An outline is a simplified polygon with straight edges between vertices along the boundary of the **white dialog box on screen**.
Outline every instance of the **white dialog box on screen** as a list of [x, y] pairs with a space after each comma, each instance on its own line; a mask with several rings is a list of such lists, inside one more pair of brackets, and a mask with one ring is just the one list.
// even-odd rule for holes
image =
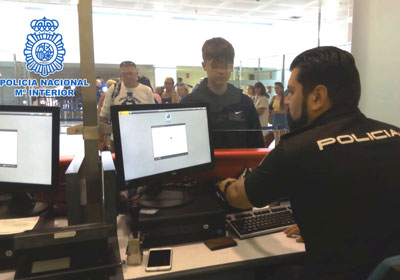
[[186, 124], [174, 124], [176, 125], [156, 126], [151, 128], [152, 132], [153, 150], [154, 160], [159, 160], [174, 157], [180, 156], [188, 154], [187, 135], [186, 130]]
[[18, 153], [17, 150], [18, 138], [18, 134], [17, 130], [0, 130], [0, 167], [17, 167], [17, 157]]

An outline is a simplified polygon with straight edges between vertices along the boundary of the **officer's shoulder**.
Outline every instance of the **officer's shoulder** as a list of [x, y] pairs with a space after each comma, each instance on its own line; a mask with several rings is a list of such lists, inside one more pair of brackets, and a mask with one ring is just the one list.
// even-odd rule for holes
[[400, 128], [394, 125], [381, 121], [369, 118], [367, 118], [367, 122], [368, 122], [370, 127], [374, 127], [383, 129], [387, 128], [388, 129], [392, 129], [396, 131], [396, 132], [400, 132]]
[[327, 130], [322, 127], [319, 126], [315, 127], [307, 127], [299, 129], [281, 136], [281, 140], [280, 144], [282, 144], [286, 151], [291, 154], [299, 154], [306, 153], [313, 149], [316, 143], [316, 140], [321, 133], [322, 132]]

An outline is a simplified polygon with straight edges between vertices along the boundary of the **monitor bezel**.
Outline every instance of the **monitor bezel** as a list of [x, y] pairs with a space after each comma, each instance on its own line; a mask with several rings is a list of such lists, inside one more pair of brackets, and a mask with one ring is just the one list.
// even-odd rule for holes
[[20, 183], [12, 182], [0, 181], [0, 193], [9, 193], [32, 192], [56, 192], [58, 188], [59, 184], [59, 154], [60, 132], [60, 107], [47, 107], [27, 106], [5, 105], [0, 105], [0, 112], [7, 112], [48, 113], [52, 113], [52, 156], [51, 181], [51, 185], [43, 184], [38, 184]]
[[[209, 103], [177, 103], [173, 104], [148, 104], [126, 105], [117, 105], [111, 106], [111, 115], [114, 143], [115, 158], [117, 173], [117, 178], [119, 189], [123, 190], [138, 186], [151, 184], [169, 179], [182, 177], [191, 173], [201, 171], [213, 169], [215, 165], [214, 151], [211, 134], [212, 133], [210, 125], [210, 108]], [[133, 111], [156, 110], [178, 109], [191, 108], [196, 108], [200, 107], [206, 107], [209, 138], [210, 152], [210, 156], [211, 162], [176, 170], [169, 171], [153, 175], [127, 180], [125, 179], [121, 142], [118, 114], [121, 111]]]

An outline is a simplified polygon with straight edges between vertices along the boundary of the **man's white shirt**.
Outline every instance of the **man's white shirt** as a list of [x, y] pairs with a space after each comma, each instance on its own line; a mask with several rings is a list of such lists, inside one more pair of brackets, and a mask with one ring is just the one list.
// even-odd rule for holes
[[127, 92], [132, 92], [133, 93], [132, 97], [136, 104], [154, 104], [153, 93], [149, 87], [140, 83], [139, 83], [137, 87], [133, 88], [127, 88], [122, 82], [119, 94], [113, 100], [112, 97], [115, 85], [112, 86], [107, 90], [102, 108], [100, 114], [100, 116], [105, 118], [110, 119], [110, 106], [115, 105], [121, 105], [126, 102], [128, 97]]

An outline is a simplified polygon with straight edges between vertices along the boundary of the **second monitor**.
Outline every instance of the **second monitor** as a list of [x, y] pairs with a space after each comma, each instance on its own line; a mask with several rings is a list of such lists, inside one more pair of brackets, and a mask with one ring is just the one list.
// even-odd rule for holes
[[186, 175], [190, 172], [214, 168], [214, 156], [210, 136], [208, 109], [208, 104], [156, 104], [149, 105], [113, 106], [111, 112], [113, 126], [117, 173], [121, 189], [146, 185], [151, 188], [159, 189], [158, 195], [144, 196], [141, 201], [141, 205], [159, 208], [179, 205], [186, 203], [191, 199], [189, 194], [184, 190], [179, 191], [160, 189], [161, 183], [168, 178]]

